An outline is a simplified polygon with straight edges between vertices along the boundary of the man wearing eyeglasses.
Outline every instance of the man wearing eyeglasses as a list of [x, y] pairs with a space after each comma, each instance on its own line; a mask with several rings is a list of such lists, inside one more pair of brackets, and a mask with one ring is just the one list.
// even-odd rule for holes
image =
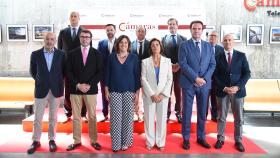
[[73, 135], [74, 143], [67, 147], [67, 151], [73, 150], [82, 145], [81, 140], [81, 136], [82, 128], [81, 119], [80, 115], [83, 101], [85, 103], [88, 113], [88, 131], [91, 143], [91, 146], [97, 150], [101, 149], [100, 145], [97, 141], [96, 111], [96, 106], [97, 102], [96, 98], [98, 91], [97, 85], [100, 80], [102, 76], [102, 62], [103, 60], [101, 55], [95, 48], [91, 47], [92, 33], [88, 30], [82, 30], [79, 36], [80, 40], [81, 46], [68, 53], [67, 66], [67, 75], [69, 79], [70, 83], [70, 100], [72, 105], [73, 119]]
[[[218, 113], [217, 108], [217, 103], [215, 91], [215, 87], [216, 87], [214, 78], [212, 75], [212, 87], [211, 87], [209, 95], [211, 104], [210, 110], [211, 112], [211, 120], [215, 122], [217, 122]], [[220, 54], [223, 53], [224, 49], [223, 47], [217, 44], [218, 42], [218, 33], [217, 31], [213, 31], [209, 33], [208, 37], [208, 41], [212, 47], [213, 51], [215, 53], [215, 57], [216, 56]], [[208, 99], [207, 108], [208, 109], [209, 107], [209, 101]], [[206, 117], [207, 119], [208, 111], [208, 110], [206, 110]]]

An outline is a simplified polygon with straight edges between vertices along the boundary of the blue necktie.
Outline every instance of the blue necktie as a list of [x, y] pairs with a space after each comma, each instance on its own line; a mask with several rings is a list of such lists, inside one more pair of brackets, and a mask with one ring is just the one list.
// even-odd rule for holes
[[199, 42], [195, 42], [197, 51], [199, 54], [198, 53], [200, 59], [201, 56], [199, 45]]
[[176, 41], [175, 36], [177, 35], [171, 35], [172, 37], [172, 44], [175, 49], [176, 47]]

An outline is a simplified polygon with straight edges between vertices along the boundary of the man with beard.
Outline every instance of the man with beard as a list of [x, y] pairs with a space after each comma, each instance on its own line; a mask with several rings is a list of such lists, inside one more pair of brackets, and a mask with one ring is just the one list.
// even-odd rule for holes
[[104, 116], [104, 119], [100, 122], [104, 122], [108, 120], [108, 111], [109, 113], [108, 104], [109, 104], [105, 97], [105, 86], [104, 82], [107, 66], [108, 56], [115, 50], [114, 48], [114, 44], [116, 39], [115, 35], [116, 31], [116, 26], [113, 24], [107, 24], [105, 27], [106, 33], [108, 38], [103, 40], [99, 41], [98, 46], [98, 51], [101, 52], [101, 53], [103, 57], [103, 72], [104, 72], [100, 82], [102, 96], [102, 100], [103, 106], [102, 112]]

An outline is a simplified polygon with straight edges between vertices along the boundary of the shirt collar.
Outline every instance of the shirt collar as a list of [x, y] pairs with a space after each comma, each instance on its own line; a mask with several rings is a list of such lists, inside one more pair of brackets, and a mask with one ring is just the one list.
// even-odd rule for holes
[[111, 42], [109, 38], [108, 37], [108, 42], [114, 43], [116, 39], [115, 36], [112, 40]]
[[54, 52], [54, 48], [53, 47], [51, 51], [47, 51], [44, 46], [43, 52], [46, 53], [53, 53]]
[[75, 27], [73, 27], [70, 25], [71, 30], [74, 28], [76, 29], [76, 32], [78, 30], [80, 26], [79, 25]]
[[233, 54], [233, 50], [228, 51], [226, 50], [223, 51], [227, 54], [230, 53], [232, 55]]
[[201, 45], [201, 38], [200, 40], [196, 40], [192, 38], [193, 42], [196, 43], [194, 42], [199, 42]]
[[173, 34], [169, 32], [169, 36], [172, 37], [170, 36], [175, 35], [176, 38], [177, 34], [178, 33]]
[[137, 39], [138, 44], [140, 42], [144, 43], [145, 39], [141, 40], [141, 41]]

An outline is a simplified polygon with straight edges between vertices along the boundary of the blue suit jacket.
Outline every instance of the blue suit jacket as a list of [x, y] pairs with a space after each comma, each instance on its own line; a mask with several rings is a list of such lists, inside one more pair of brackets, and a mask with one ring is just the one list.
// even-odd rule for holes
[[199, 60], [199, 55], [196, 49], [192, 39], [185, 41], [180, 45], [179, 50], [179, 63], [181, 72], [180, 79], [180, 84], [182, 88], [188, 89], [193, 88], [195, 83], [195, 79], [198, 77], [204, 78], [205, 79], [207, 83], [203, 86], [200, 88], [210, 89], [211, 87], [211, 77], [215, 69], [216, 64], [213, 50], [211, 46], [208, 42], [204, 41], [201, 41], [201, 57]]
[[144, 42], [144, 48], [142, 56], [139, 56], [138, 52], [137, 51], [137, 40], [133, 41], [131, 44], [131, 52], [137, 55], [138, 56], [140, 61], [149, 57], [150, 56], [149, 49], [149, 41], [145, 39]]
[[[104, 40], [99, 41], [97, 50], [100, 52], [103, 58], [103, 74], [101, 80], [103, 83], [105, 79], [106, 69], [108, 68], [106, 68], [108, 64], [107, 65], [109, 54], [110, 56], [110, 53], [108, 49], [108, 39], [104, 39]], [[115, 52], [115, 48], [114, 46], [112, 52]]]
[[35, 81], [35, 98], [42, 98], [46, 97], [50, 89], [54, 97], [59, 97], [63, 96], [64, 90], [64, 84], [63, 80], [65, 72], [66, 61], [65, 60], [65, 56], [63, 52], [57, 49], [55, 49], [50, 72], [48, 69], [43, 50], [43, 48], [39, 49], [39, 50], [32, 52], [30, 62], [30, 73], [32, 77]]
[[245, 84], [246, 84], [250, 77], [250, 71], [248, 62], [244, 53], [234, 50], [233, 52], [231, 65], [230, 68], [229, 68], [224, 51], [216, 57], [217, 66], [214, 74], [216, 86], [216, 95], [219, 97], [223, 97], [227, 95], [223, 90], [226, 87], [234, 86], [238, 86], [240, 89], [236, 94], [236, 98], [241, 98], [246, 96]]

